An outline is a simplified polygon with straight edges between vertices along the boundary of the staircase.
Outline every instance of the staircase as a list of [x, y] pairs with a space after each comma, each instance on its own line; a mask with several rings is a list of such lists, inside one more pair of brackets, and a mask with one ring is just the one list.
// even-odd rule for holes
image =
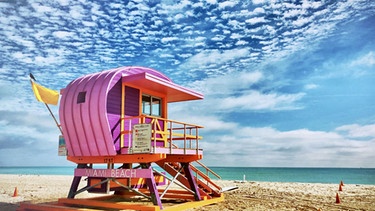
[[208, 175], [208, 172], [210, 172], [220, 180], [220, 176], [215, 173], [210, 169], [198, 161], [196, 161], [199, 165], [206, 169], [207, 173], [201, 171], [190, 163], [170, 162], [171, 163], [159, 162], [156, 163], [169, 174], [173, 177], [171, 183], [174, 183], [176, 179], [180, 184], [187, 188], [188, 191], [194, 195], [195, 200], [199, 201], [200, 200], [211, 199], [215, 197], [221, 197], [221, 187], [214, 183]]

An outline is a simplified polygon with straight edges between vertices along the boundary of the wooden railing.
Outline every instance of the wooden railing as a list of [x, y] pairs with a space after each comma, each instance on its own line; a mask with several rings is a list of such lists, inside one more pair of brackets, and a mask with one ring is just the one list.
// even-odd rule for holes
[[205, 165], [197, 160], [195, 162], [201, 167], [205, 170], [205, 173], [200, 170], [196, 167], [194, 165], [190, 164], [191, 169], [195, 172], [195, 179], [196, 177], [198, 183], [198, 181], [202, 181], [202, 183], [205, 183], [206, 187], [207, 188], [211, 189], [214, 192], [218, 194], [220, 192], [221, 188], [221, 187], [212, 181], [209, 174], [211, 173], [214, 176], [218, 179], [222, 179], [221, 178], [220, 176]]
[[[170, 150], [178, 148], [186, 149], [190, 149], [199, 150], [199, 140], [203, 139], [199, 134], [199, 129], [204, 127], [201, 126], [163, 118], [159, 117], [142, 115], [143, 116], [127, 117], [122, 119], [122, 127], [121, 136], [122, 134], [121, 143], [121, 147], [131, 147], [132, 139], [132, 134], [133, 126], [137, 124], [150, 124], [151, 126], [152, 134], [150, 139], [152, 147], [161, 147], [170, 148]], [[124, 142], [128, 143], [129, 146], [125, 146]]]

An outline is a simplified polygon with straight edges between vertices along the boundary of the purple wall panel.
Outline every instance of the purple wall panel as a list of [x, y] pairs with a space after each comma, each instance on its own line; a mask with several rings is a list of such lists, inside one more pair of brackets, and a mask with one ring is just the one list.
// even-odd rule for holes
[[108, 121], [110, 122], [111, 132], [113, 140], [114, 145], [116, 149], [116, 151], [120, 150], [120, 135], [121, 131], [120, 116], [118, 115], [112, 114], [108, 114]]
[[[139, 101], [140, 93], [139, 89], [134, 88], [126, 86], [125, 89], [125, 117], [139, 116]], [[125, 122], [124, 127], [125, 130], [131, 130], [134, 124], [138, 124], [140, 120], [136, 119], [132, 119]], [[132, 138], [132, 134], [126, 134], [124, 137], [124, 146], [128, 148], [130, 143], [129, 143]]]
[[120, 150], [120, 140], [121, 126], [120, 122], [121, 116], [121, 112], [122, 86], [122, 82], [120, 79], [110, 90], [108, 93], [107, 104], [108, 120], [111, 130], [113, 141], [116, 151]]
[[107, 112], [111, 114], [121, 115], [121, 110], [122, 86], [121, 80], [120, 80], [109, 90], [107, 100]]
[[139, 89], [137, 89], [130, 87], [126, 86], [125, 89], [125, 115], [128, 116], [138, 116], [139, 114], [140, 105], [139, 104], [140, 93]]

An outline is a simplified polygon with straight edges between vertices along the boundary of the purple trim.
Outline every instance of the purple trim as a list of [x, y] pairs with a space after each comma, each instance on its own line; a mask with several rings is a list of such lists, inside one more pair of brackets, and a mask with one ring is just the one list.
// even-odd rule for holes
[[[161, 199], [159, 195], [158, 188], [157, 190], [155, 179], [152, 175], [152, 177], [146, 179], [146, 183], [148, 187], [150, 192], [151, 200], [152, 201], [154, 205], [157, 205], [161, 208], [159, 209], [163, 209]], [[146, 169], [146, 168], [152, 171], [152, 168], [150, 164], [145, 164], [142, 168]]]
[[191, 190], [195, 193], [194, 196], [196, 201], [200, 201], [201, 199], [201, 198], [198, 187], [196, 181], [195, 177], [194, 176], [190, 167], [190, 163], [181, 163], [183, 166], [185, 176], [189, 183], [190, 187]]

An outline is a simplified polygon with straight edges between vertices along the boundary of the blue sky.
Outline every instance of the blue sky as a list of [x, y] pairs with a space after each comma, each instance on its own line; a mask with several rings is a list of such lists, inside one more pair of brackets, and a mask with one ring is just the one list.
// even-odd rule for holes
[[[169, 118], [205, 126], [200, 146], [204, 149], [204, 164], [211, 166], [341, 167], [375, 167], [375, 23], [375, 2], [370, 0], [326, 1], [286, 1], [266, 0], [232, 1], [158, 1], [112, 1], [108, 2], [83, 0], [75, 1], [65, 0], [31, 1], [0, 1], [0, 143], [0, 166], [21, 165], [72, 165], [65, 158], [56, 156], [59, 132], [44, 105], [36, 101], [31, 90], [28, 74], [32, 72], [41, 84], [56, 90], [63, 88], [72, 80], [82, 75], [122, 66], [145, 66], [161, 71], [176, 83], [202, 92], [206, 99], [187, 103], [174, 103], [169, 106]], [[58, 106], [51, 106], [54, 113], [58, 115]]]

